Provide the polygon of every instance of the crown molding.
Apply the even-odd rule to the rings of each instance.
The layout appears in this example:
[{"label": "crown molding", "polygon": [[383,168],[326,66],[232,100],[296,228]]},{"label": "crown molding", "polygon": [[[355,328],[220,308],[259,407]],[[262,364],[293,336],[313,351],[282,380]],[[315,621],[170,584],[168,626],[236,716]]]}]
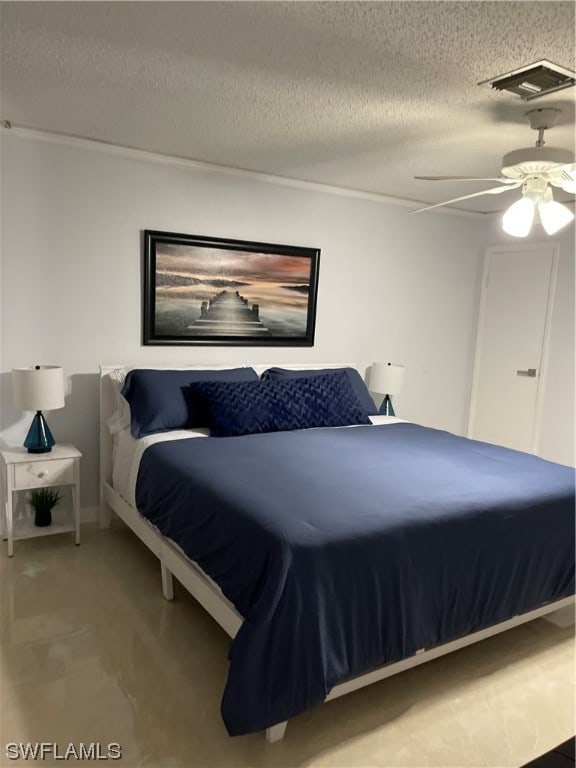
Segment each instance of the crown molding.
[{"label": "crown molding", "polygon": [[[426,201],[418,201],[394,197],[336,186],[225,166],[210,164],[182,157],[148,151],[60,132],[41,130],[4,121],[0,126],[0,135],[9,133],[23,138],[67,146],[81,148],[149,163],[189,168],[217,174],[245,178],[269,184],[319,192],[357,199],[361,199],[406,208],[411,208],[426,205]],[[487,214],[445,207],[433,212],[471,218],[484,218]]]}]

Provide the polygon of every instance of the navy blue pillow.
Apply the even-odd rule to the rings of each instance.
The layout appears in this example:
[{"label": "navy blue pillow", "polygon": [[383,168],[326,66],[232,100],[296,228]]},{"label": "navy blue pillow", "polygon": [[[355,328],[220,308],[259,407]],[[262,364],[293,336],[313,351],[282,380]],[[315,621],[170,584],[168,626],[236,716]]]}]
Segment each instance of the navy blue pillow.
[{"label": "navy blue pillow", "polygon": [[130,404],[131,418],[131,434],[137,438],[153,433],[178,429],[205,427],[209,426],[209,410],[204,399],[194,394],[190,386],[191,381],[258,381],[258,376],[252,367],[220,370],[170,370],[134,369],[128,373],[121,393]]},{"label": "navy blue pillow", "polygon": [[215,437],[237,436],[258,433],[322,427],[344,426],[371,423],[368,415],[356,396],[346,372],[332,373],[295,379],[267,379],[254,382],[200,382],[191,384],[191,389],[197,394],[201,394],[209,401],[211,435]]},{"label": "navy blue pillow", "polygon": [[261,379],[301,378],[327,374],[344,371],[347,375],[358,399],[368,414],[373,415],[377,414],[378,410],[371,396],[365,383],[357,370],[351,367],[347,367],[331,369],[305,370],[293,370],[274,367],[265,371],[262,375]]}]

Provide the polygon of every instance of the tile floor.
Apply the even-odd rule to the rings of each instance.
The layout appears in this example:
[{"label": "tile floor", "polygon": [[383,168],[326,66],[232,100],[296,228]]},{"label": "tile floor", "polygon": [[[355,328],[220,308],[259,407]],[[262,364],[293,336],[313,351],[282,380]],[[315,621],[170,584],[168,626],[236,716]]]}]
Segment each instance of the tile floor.
[{"label": "tile floor", "polygon": [[[402,768],[489,766],[493,768],[517,768],[573,736],[575,712],[574,691],[575,653],[573,628],[562,629],[539,620],[329,703],[291,720],[284,741],[270,745],[261,733],[233,739],[227,736],[218,711],[227,670],[228,637],[178,584],[172,604],[162,598],[158,562],[121,523],[106,532],[89,525],[83,527],[83,544],[76,549],[69,534],[16,542],[14,559],[7,559],[5,542],[0,555],[1,613],[0,636],[0,765],[25,765],[23,759],[8,760],[6,743],[54,742],[61,755],[69,744],[120,743],[123,767],[239,768],[321,766]],[[40,765],[63,765],[49,755]]]}]

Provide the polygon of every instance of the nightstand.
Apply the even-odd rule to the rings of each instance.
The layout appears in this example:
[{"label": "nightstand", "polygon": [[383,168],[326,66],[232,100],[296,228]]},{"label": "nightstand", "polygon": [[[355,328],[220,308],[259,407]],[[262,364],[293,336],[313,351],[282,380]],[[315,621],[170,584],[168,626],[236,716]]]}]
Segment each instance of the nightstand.
[{"label": "nightstand", "polygon": [[[13,540],[71,531],[75,531],[75,544],[80,545],[80,462],[81,454],[74,446],[56,444],[50,452],[38,454],[29,453],[25,448],[6,449],[0,452],[2,460],[2,484],[5,503],[5,514],[0,516],[2,535],[8,542],[8,556],[13,556]],[[58,514],[61,510],[55,513],[55,518],[49,527],[35,527],[33,519],[20,519],[15,521],[13,517],[14,493],[50,486],[72,486],[72,510],[71,515]]]}]

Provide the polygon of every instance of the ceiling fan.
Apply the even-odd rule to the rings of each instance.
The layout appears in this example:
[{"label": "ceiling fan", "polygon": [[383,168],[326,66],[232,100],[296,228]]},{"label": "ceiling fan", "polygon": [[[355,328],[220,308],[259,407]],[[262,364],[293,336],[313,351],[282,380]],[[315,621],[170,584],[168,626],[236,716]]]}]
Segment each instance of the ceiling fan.
[{"label": "ceiling fan", "polygon": [[418,213],[460,201],[488,194],[495,195],[521,187],[523,196],[504,213],[503,228],[509,234],[520,237],[528,236],[537,210],[545,230],[550,236],[573,220],[574,216],[564,205],[553,200],[552,186],[569,193],[576,193],[576,164],[570,151],[558,148],[544,148],[544,131],[554,126],[560,113],[558,109],[544,108],[525,113],[531,128],[538,131],[538,138],[534,148],[524,148],[507,153],[503,158],[501,176],[493,178],[479,178],[456,176],[415,176],[416,179],[432,181],[497,181],[500,186],[465,195],[412,211]]}]

